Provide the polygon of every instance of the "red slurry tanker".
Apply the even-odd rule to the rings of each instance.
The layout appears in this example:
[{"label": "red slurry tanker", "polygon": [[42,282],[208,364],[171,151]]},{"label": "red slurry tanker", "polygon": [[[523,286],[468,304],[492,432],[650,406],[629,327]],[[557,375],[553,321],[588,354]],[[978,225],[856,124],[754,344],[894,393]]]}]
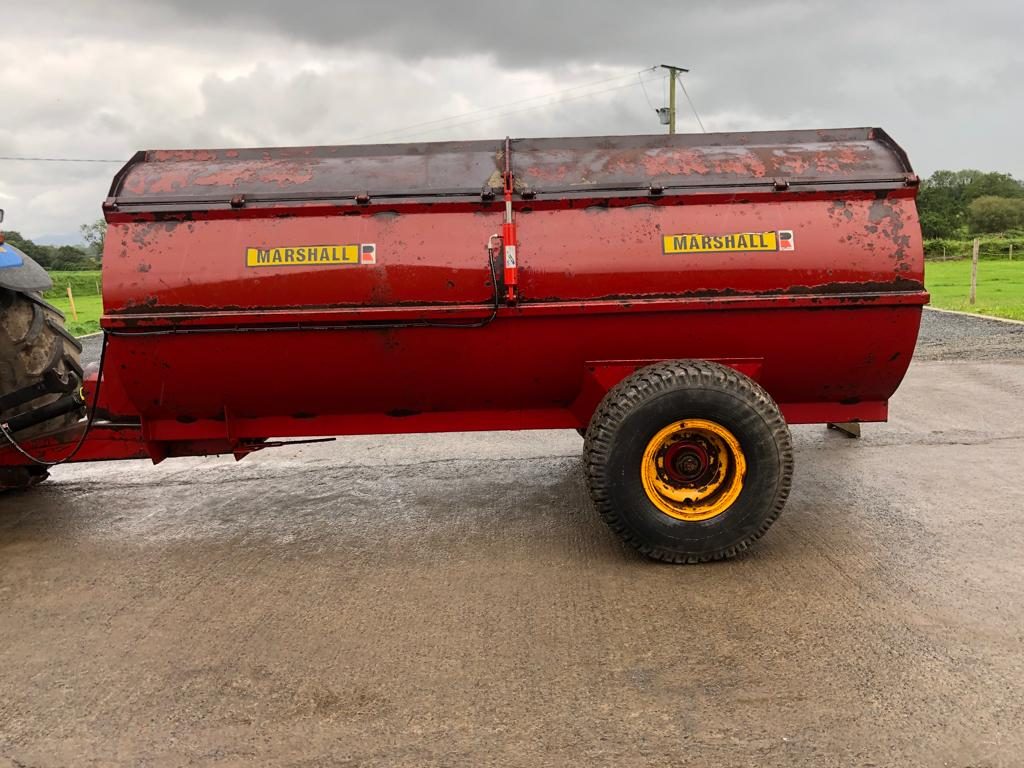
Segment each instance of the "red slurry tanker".
[{"label": "red slurry tanker", "polygon": [[77,345],[62,332],[58,315],[39,298],[40,278],[4,279],[31,266],[0,268],[0,370],[0,479],[10,488],[44,479],[50,462],[248,453],[282,444],[280,438],[382,433],[562,428],[585,431],[584,464],[595,506],[620,537],[650,556],[678,563],[728,557],[751,546],[777,518],[789,491],[793,461],[788,424],[881,422],[911,359],[926,294],[915,196],[918,182],[903,151],[881,129],[862,129],[454,142],[398,145],[139,152],[116,176],[102,209],[109,224],[103,259],[105,347],[100,364],[81,374]]}]

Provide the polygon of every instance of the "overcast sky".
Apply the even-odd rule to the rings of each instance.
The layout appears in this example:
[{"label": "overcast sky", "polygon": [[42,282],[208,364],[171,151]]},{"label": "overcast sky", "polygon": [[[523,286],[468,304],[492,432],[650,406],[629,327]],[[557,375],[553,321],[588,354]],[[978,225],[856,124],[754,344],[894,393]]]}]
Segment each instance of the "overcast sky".
[{"label": "overcast sky", "polygon": [[[143,148],[293,145],[499,137],[653,133],[663,131],[652,108],[666,103],[663,74],[640,71],[661,62],[692,68],[684,81],[708,131],[878,125],[905,147],[917,172],[973,167],[1024,175],[1024,2],[1015,0],[853,2],[849,0],[579,0],[433,1],[343,0],[133,0],[129,2],[5,0],[0,8],[5,51],[0,63],[4,116],[0,123],[0,155],[123,160]],[[7,210],[4,226],[49,242],[77,241],[78,225],[96,219],[117,164],[4,161],[0,161],[0,206]],[[691,113],[682,112],[681,131],[699,131]]]}]

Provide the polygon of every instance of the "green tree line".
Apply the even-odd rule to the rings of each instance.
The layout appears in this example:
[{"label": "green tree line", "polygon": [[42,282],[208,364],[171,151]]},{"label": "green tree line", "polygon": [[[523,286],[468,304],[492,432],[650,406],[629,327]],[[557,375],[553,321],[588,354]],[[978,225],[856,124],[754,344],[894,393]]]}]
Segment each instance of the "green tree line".
[{"label": "green tree line", "polygon": [[1024,228],[1024,184],[1009,174],[966,169],[957,171],[939,170],[922,182],[918,197],[918,205],[923,236],[927,239],[960,239],[979,234],[1007,233]]},{"label": "green tree line", "polygon": [[91,224],[83,225],[79,228],[85,244],[81,246],[70,245],[56,246],[38,244],[22,235],[17,231],[5,230],[3,234],[6,242],[19,249],[47,270],[69,271],[95,270],[100,268],[101,264],[106,225],[105,221],[99,220]]}]

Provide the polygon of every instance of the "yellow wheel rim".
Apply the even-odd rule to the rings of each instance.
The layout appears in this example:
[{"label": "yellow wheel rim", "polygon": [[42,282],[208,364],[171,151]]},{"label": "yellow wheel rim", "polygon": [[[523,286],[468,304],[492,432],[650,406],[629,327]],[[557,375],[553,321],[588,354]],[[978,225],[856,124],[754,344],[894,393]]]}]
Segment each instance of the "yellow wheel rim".
[{"label": "yellow wheel rim", "polygon": [[648,498],[663,513],[679,520],[694,522],[711,519],[725,512],[736,500],[742,491],[746,470],[745,456],[738,441],[730,431],[715,422],[699,419],[688,419],[675,422],[661,430],[649,441],[641,462],[641,479]]}]

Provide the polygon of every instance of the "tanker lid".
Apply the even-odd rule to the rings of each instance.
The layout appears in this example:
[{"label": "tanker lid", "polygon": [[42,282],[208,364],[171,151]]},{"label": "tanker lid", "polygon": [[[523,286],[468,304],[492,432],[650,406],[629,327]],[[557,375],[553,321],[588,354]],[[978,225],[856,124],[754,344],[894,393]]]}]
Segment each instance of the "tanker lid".
[{"label": "tanker lid", "polygon": [[449,142],[414,144],[249,149],[159,150],[139,152],[115,177],[105,209],[137,212],[184,211],[246,206],[275,208],[285,204],[327,202],[336,205],[358,205],[370,201],[479,199],[501,189],[506,147],[510,146],[517,193],[528,195],[568,197],[601,197],[648,194],[654,189],[683,194],[711,189],[786,188],[874,189],[908,185],[914,177],[905,153],[879,128],[527,139]]},{"label": "tanker lid", "polygon": [[844,189],[905,186],[916,181],[905,153],[883,130],[875,128],[854,128],[850,129],[607,137],[603,138],[526,139],[515,141],[513,159],[517,186],[542,194],[625,189],[654,188],[682,193],[713,189],[764,187],[783,189],[791,187]]},{"label": "tanker lid", "polygon": [[138,152],[115,177],[104,208],[126,208],[134,211],[175,209],[200,210],[232,202],[256,205],[283,202],[328,201],[341,204],[361,202],[368,197],[435,198],[479,197],[485,185],[501,187],[501,175],[496,170],[504,155],[504,141],[464,141],[417,144],[190,150],[154,150]]}]

